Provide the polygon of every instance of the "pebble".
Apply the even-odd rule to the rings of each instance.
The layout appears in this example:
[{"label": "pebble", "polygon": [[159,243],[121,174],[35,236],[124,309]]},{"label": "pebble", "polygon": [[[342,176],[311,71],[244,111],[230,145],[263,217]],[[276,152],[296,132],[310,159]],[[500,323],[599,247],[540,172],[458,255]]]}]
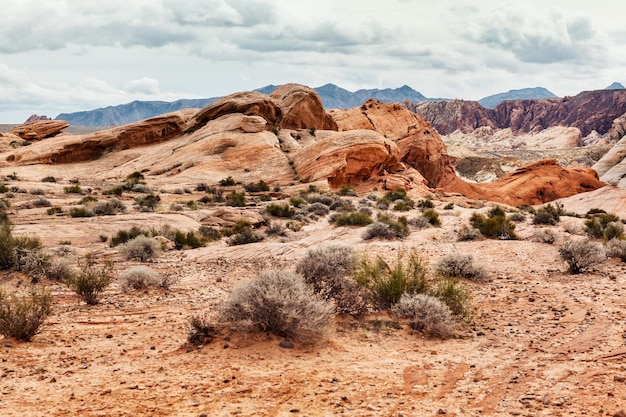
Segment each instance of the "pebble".
[{"label": "pebble", "polygon": [[286,340],[284,340],[279,343],[279,346],[287,349],[291,349],[294,347],[293,343]]},{"label": "pebble", "polygon": [[11,348],[12,346],[11,342],[7,341],[4,343],[5,348],[6,347]]}]

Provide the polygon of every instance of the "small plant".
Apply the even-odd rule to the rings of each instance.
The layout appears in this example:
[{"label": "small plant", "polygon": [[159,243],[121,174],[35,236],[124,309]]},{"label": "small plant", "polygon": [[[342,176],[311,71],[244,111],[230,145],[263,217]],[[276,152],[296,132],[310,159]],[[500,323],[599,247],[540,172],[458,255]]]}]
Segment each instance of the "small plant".
[{"label": "small plant", "polygon": [[443,208],[445,210],[452,210],[454,207],[455,206],[454,203],[450,202],[451,203],[447,203]]},{"label": "small plant", "polygon": [[337,216],[334,222],[336,226],[360,226],[358,227],[366,226],[373,223],[373,219],[367,213],[357,212],[351,212],[347,213],[343,213]]},{"label": "small plant", "polygon": [[189,343],[195,346],[201,346],[209,343],[217,336],[218,332],[217,328],[208,314],[197,314],[190,317],[187,327],[188,338],[187,339]]},{"label": "small plant", "polygon": [[76,272],[75,268],[71,264],[68,260],[55,258],[56,259],[51,260],[49,265],[46,271],[46,276],[50,279],[57,281],[64,281],[68,280],[72,278]]},{"label": "small plant", "polygon": [[114,215],[118,213],[123,213],[126,211],[126,207],[124,203],[116,198],[113,198],[107,201],[99,203],[93,206],[92,210],[94,214],[98,216],[105,215]]},{"label": "small plant", "polygon": [[244,189],[248,192],[265,192],[270,190],[270,188],[268,184],[264,181],[260,180],[256,183],[251,183],[244,185]]},{"label": "small plant", "polygon": [[25,341],[30,341],[40,330],[47,317],[51,313],[52,298],[51,294],[45,289],[38,290],[33,288],[28,296],[20,297],[14,294],[9,295],[0,289],[0,332],[3,336]]},{"label": "small plant", "polygon": [[198,229],[198,233],[200,233],[205,241],[215,241],[219,240],[223,237],[222,236],[221,232],[217,229],[213,227],[206,226],[202,226]]},{"label": "small plant", "polygon": [[463,278],[478,282],[483,282],[489,280],[488,275],[484,269],[474,264],[472,255],[468,255],[457,253],[453,253],[443,257],[438,263],[436,269],[437,273],[447,278]]},{"label": "small plant", "polygon": [[161,200],[160,196],[156,194],[147,194],[142,196],[135,198],[135,201],[140,210],[146,212],[154,212]]},{"label": "small plant", "polygon": [[357,194],[354,188],[350,186],[344,185],[343,185],[338,192],[339,195],[344,196],[357,196]]},{"label": "small plant", "polygon": [[368,226],[363,236],[365,240],[371,239],[375,237],[379,237],[385,239],[392,239],[396,238],[400,239],[404,239],[410,234],[410,230],[408,226],[408,219],[404,216],[400,216],[397,220],[390,216],[386,215],[378,215],[378,222]]},{"label": "small plant", "polygon": [[188,248],[194,249],[205,246],[205,245],[208,240],[203,234],[191,231],[184,232],[177,229],[174,233],[173,240],[175,244],[176,249],[180,250]]},{"label": "small plant", "polygon": [[610,240],[607,245],[606,252],[607,257],[616,258],[620,258],[621,262],[626,262],[626,240],[620,240],[613,238],[615,239]]},{"label": "small plant", "polygon": [[156,272],[150,268],[145,266],[136,266],[127,270],[120,275],[119,279],[122,291],[126,292],[141,289],[146,289],[150,287],[156,287],[160,285],[160,281]]},{"label": "small plant", "polygon": [[113,247],[119,245],[128,241],[135,238],[140,235],[144,235],[147,236],[151,234],[147,231],[135,226],[128,230],[120,229],[116,234],[116,235],[111,238],[110,246]]},{"label": "small plant", "polygon": [[423,217],[427,219],[432,226],[438,227],[441,225],[441,221],[438,213],[433,209],[426,209],[422,214]]},{"label": "small plant", "polygon": [[473,227],[469,227],[466,225],[462,225],[458,231],[457,229],[457,239],[460,241],[469,241],[474,240],[480,236],[481,234],[479,230]]},{"label": "small plant", "polygon": [[418,207],[419,208],[423,210],[428,209],[432,209],[434,208],[434,204],[431,199],[427,197],[427,198],[420,200],[419,200],[417,205]]},{"label": "small plant", "polygon": [[424,294],[404,294],[392,309],[393,313],[401,317],[408,318],[411,327],[415,330],[422,331],[433,336],[444,338],[448,338],[452,336],[455,324],[452,312],[447,305],[435,297]]},{"label": "small plant", "polygon": [[242,284],[235,288],[221,310],[222,317],[227,321],[252,329],[273,334],[305,343],[312,343],[327,335],[330,329],[333,319],[333,310],[332,305],[326,302],[314,293],[307,285],[303,277],[293,272],[285,270],[268,270],[260,273],[256,279]]},{"label": "small plant", "polygon": [[238,207],[245,207],[246,205],[246,201],[245,194],[246,193],[233,191],[233,192],[226,197],[225,203],[227,206]]},{"label": "small plant", "polygon": [[456,279],[442,278],[436,281],[433,286],[432,286],[427,293],[437,298],[449,307],[454,315],[469,320],[472,314],[471,309],[471,297],[466,287]]},{"label": "small plant", "polygon": [[233,246],[246,244],[255,243],[265,240],[265,235],[261,233],[250,228],[246,228],[240,232],[231,236],[227,242],[229,246]]},{"label": "small plant", "polygon": [[136,260],[141,262],[145,262],[156,258],[161,248],[160,243],[152,237],[149,237],[144,235],[140,235],[128,241],[120,246],[120,253],[128,260]]},{"label": "small plant", "polygon": [[539,229],[541,230],[536,230],[533,234],[531,238],[532,241],[543,243],[552,244],[554,243],[556,239],[555,235],[553,231],[549,229]]},{"label": "small plant", "polygon": [[50,201],[44,198],[39,198],[37,199],[32,201],[32,206],[37,207],[51,207],[51,205]]},{"label": "small plant", "polygon": [[56,183],[57,181],[55,177],[53,176],[47,176],[43,178],[42,177],[41,182]]},{"label": "small plant", "polygon": [[290,200],[290,204],[295,207],[298,208],[302,207],[308,204],[306,200],[302,198],[298,197],[291,197]]},{"label": "small plant", "polygon": [[408,224],[419,229],[422,229],[431,227],[430,219],[426,217],[420,216],[421,217],[412,218],[408,220]]},{"label": "small plant", "polygon": [[84,194],[84,192],[83,190],[78,183],[76,183],[69,186],[64,187],[64,192],[67,194]]},{"label": "small plant", "polygon": [[91,217],[95,214],[92,211],[87,208],[83,206],[78,206],[80,207],[71,207],[69,211],[70,216],[74,218],[80,218]]},{"label": "small plant", "polygon": [[98,304],[99,300],[101,294],[112,281],[112,274],[113,264],[109,261],[98,267],[95,263],[92,255],[87,255],[84,259],[82,267],[78,273],[66,281],[69,287],[85,301],[89,305],[93,305]]},{"label": "small plant", "polygon": [[516,213],[512,213],[508,216],[509,220],[516,222],[523,222],[526,220],[526,216],[523,213],[519,212],[514,212]]},{"label": "small plant", "polygon": [[292,218],[296,213],[295,209],[288,204],[284,203],[271,203],[264,208],[268,214],[275,217],[288,218]]},{"label": "small plant", "polygon": [[315,127],[311,127],[309,130],[309,132],[312,136],[316,136],[316,129]]},{"label": "small plant", "polygon": [[222,187],[230,186],[234,186],[236,183],[234,179],[230,176],[227,177],[219,181],[219,185]]},{"label": "small plant", "polygon": [[559,254],[564,261],[568,262],[569,270],[572,274],[578,274],[586,271],[595,265],[604,261],[605,259],[605,253],[600,245],[590,240],[566,240],[559,249]]},{"label": "small plant", "polygon": [[33,188],[35,189],[31,189],[30,192],[31,195],[44,195],[45,193],[43,189],[37,188]]},{"label": "small plant", "polygon": [[496,238],[508,240],[518,238],[514,232],[515,226],[505,215],[503,210],[498,206],[490,211],[488,218],[478,213],[474,213],[470,218],[470,223],[472,227],[479,230],[482,235],[491,238]]},{"label": "small plant", "polygon": [[408,251],[403,249],[398,252],[396,260],[391,264],[378,257],[374,259],[364,256],[359,259],[356,266],[354,276],[357,283],[366,287],[372,291],[376,298],[380,307],[387,308],[398,302],[402,294],[425,293],[428,289],[428,282],[426,276],[426,267],[415,249]]}]

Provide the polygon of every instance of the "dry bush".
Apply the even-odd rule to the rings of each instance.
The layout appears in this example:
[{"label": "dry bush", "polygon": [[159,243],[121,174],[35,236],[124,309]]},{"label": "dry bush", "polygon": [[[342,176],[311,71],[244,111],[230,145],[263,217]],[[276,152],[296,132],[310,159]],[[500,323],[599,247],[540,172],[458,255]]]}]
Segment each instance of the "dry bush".
[{"label": "dry bush", "polygon": [[462,225],[458,231],[457,229],[457,239],[460,241],[469,241],[474,240],[480,236],[481,234],[479,230],[473,227],[469,227],[466,225]]},{"label": "dry bush", "polygon": [[392,307],[392,312],[401,317],[408,318],[410,324],[413,329],[424,332],[437,337],[446,338],[452,336],[455,325],[452,312],[447,305],[435,297],[424,294],[404,294],[397,303]]},{"label": "dry bush", "polygon": [[242,284],[235,288],[221,310],[222,317],[227,321],[247,329],[253,329],[300,341],[304,343],[312,343],[327,335],[330,329],[333,319],[333,306],[314,293],[301,275],[285,270],[267,270],[261,272],[256,279]]},{"label": "dry bush", "polygon": [[408,224],[419,229],[422,229],[427,228],[432,226],[430,222],[429,218],[421,216],[420,217],[412,218],[408,221]]},{"label": "dry bush", "polygon": [[160,281],[157,273],[149,267],[143,266],[136,266],[127,270],[120,275],[119,279],[122,291],[126,292],[139,289],[145,289],[149,287],[153,287],[160,286],[161,281]]},{"label": "dry bush", "polygon": [[350,247],[341,245],[331,245],[309,250],[305,256],[297,263],[296,272],[302,275],[307,283],[312,287],[313,291],[326,300],[334,302],[336,312],[340,314],[349,314],[355,316],[360,316],[367,313],[370,299],[369,291],[352,281],[349,277],[353,272],[356,262],[356,255]]},{"label": "dry bush", "polygon": [[156,258],[161,248],[160,243],[154,238],[143,235],[139,235],[120,246],[120,253],[128,260],[136,260],[143,262]]},{"label": "dry bush", "polygon": [[606,257],[601,245],[589,240],[566,240],[559,249],[560,256],[568,263],[570,272],[573,274],[577,274],[585,271],[595,265],[604,261]]},{"label": "dry bush", "polygon": [[75,268],[72,266],[71,262],[66,259],[55,258],[51,260],[49,265],[46,271],[46,276],[50,279],[58,281],[64,281],[70,279],[76,272]]},{"label": "dry bush", "polygon": [[218,330],[212,319],[208,314],[204,313],[205,314],[198,314],[191,316],[187,325],[188,341],[191,344],[198,346],[204,345],[209,343],[216,337]]},{"label": "dry bush", "polygon": [[67,285],[89,305],[96,305],[99,301],[100,295],[112,281],[112,271],[113,267],[112,263],[108,261],[99,267],[95,263],[94,259],[91,255],[87,255],[80,271],[66,281]]},{"label": "dry bush", "polygon": [[376,222],[368,226],[362,236],[364,240],[369,240],[377,238],[388,240],[392,240],[396,237],[391,228],[388,224],[380,222]]},{"label": "dry bush", "polygon": [[553,231],[549,229],[538,229],[540,230],[535,230],[533,234],[530,239],[531,240],[535,242],[552,244],[554,243],[556,239],[555,235]]},{"label": "dry bush", "polygon": [[481,267],[474,264],[472,255],[468,255],[457,253],[452,253],[442,258],[437,265],[436,272],[445,277],[455,277],[468,279],[473,281],[482,282],[488,281],[489,279],[487,272]]},{"label": "dry bush", "polygon": [[617,239],[614,238],[608,242],[606,252],[607,257],[616,258],[620,258],[622,262],[626,262],[626,241]]},{"label": "dry bush", "polygon": [[40,330],[40,328],[51,311],[52,297],[48,291],[41,289],[32,289],[29,296],[20,297],[13,294],[9,295],[0,289],[0,334],[6,337],[11,337],[19,340],[30,341]]},{"label": "dry bush", "polygon": [[47,271],[50,265],[50,256],[45,253],[40,249],[19,249],[17,252],[17,269],[31,277],[35,283],[47,275]]}]

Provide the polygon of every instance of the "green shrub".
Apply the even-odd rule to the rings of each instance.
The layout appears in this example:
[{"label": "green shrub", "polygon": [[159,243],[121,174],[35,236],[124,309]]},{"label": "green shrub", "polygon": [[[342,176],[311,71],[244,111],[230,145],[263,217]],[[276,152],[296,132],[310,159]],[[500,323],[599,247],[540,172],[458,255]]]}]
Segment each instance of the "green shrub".
[{"label": "green shrub", "polygon": [[420,200],[419,200],[417,205],[418,207],[419,208],[423,210],[427,209],[431,209],[434,208],[434,204],[431,199],[427,197],[427,198]]},{"label": "green shrub", "polygon": [[613,239],[624,239],[624,227],[621,223],[615,222],[611,222],[606,225],[603,232],[603,238],[605,241],[609,241]]},{"label": "green shrub", "polygon": [[307,205],[307,201],[299,197],[291,197],[290,200],[290,204],[295,207],[299,208],[303,206]]},{"label": "green shrub", "polygon": [[123,213],[126,211],[126,207],[124,203],[116,198],[113,198],[108,201],[99,203],[93,206],[92,210],[94,214],[98,216],[105,215],[114,215],[118,213]]},{"label": "green shrub", "polygon": [[526,216],[523,213],[519,212],[514,212],[516,213],[512,213],[508,216],[509,220],[516,222],[523,222],[526,220]]},{"label": "green shrub", "polygon": [[348,213],[343,213],[337,216],[335,220],[335,226],[365,226],[373,223],[373,219],[367,213],[357,212],[350,212]]},{"label": "green shrub", "polygon": [[205,246],[208,239],[203,236],[203,234],[192,231],[183,232],[178,229],[175,233],[173,241],[174,241],[176,249],[180,250],[182,249],[189,248],[194,249]]},{"label": "green shrub", "polygon": [[74,218],[80,218],[91,217],[95,214],[92,211],[87,208],[83,206],[78,206],[80,207],[71,207],[69,211],[70,216]]},{"label": "green shrub", "polygon": [[48,291],[43,289],[39,290],[33,288],[28,296],[24,297],[19,297],[14,294],[9,295],[0,289],[0,332],[3,336],[25,341],[30,341],[39,331],[51,311],[52,297]]},{"label": "green shrub", "polygon": [[401,317],[408,318],[411,327],[415,330],[422,331],[433,336],[444,338],[448,338],[452,336],[455,325],[453,315],[449,307],[444,303],[435,297],[425,294],[403,294],[398,303],[393,306],[392,312]]},{"label": "green shrub", "polygon": [[39,198],[37,199],[36,199],[31,202],[32,206],[37,207],[50,207],[51,205],[50,201],[44,198]]},{"label": "green shrub", "polygon": [[57,281],[65,281],[71,279],[76,272],[75,268],[72,265],[68,260],[56,258],[51,260],[49,265],[46,271],[46,276],[50,279]]},{"label": "green shrub", "polygon": [[455,206],[454,203],[450,202],[451,203],[447,203],[443,208],[445,210],[452,210],[454,207]]},{"label": "green shrub", "polygon": [[488,275],[484,269],[474,264],[472,255],[468,255],[457,253],[453,253],[443,257],[438,263],[436,269],[437,273],[447,278],[463,278],[479,282],[483,282],[489,280]]},{"label": "green shrub", "polygon": [[260,180],[256,183],[251,183],[244,185],[244,189],[248,192],[265,192],[270,190],[270,188],[268,184],[264,181]]},{"label": "green shrub", "polygon": [[315,294],[307,285],[302,276],[286,270],[269,270],[261,272],[257,278],[251,281],[241,284],[234,289],[221,311],[221,315],[227,321],[248,328],[307,343],[315,342],[327,335],[333,322],[333,307]]},{"label": "green shrub", "polygon": [[608,242],[606,252],[606,256],[614,258],[620,258],[622,262],[626,262],[626,240],[619,240],[614,238]]},{"label": "green shrub", "polygon": [[284,203],[272,203],[267,205],[265,209],[268,214],[275,217],[288,218],[292,218],[296,213],[295,209],[288,204]]},{"label": "green shrub", "polygon": [[339,195],[344,196],[357,196],[357,194],[354,188],[350,186],[344,185],[342,185],[338,193]]},{"label": "green shrub", "polygon": [[156,194],[148,194],[135,198],[135,202],[141,211],[148,212],[154,211],[157,207],[161,200],[160,196]]},{"label": "green shrub", "polygon": [[408,226],[408,219],[404,216],[400,216],[397,220],[387,215],[378,215],[378,222],[370,225],[366,230],[363,236],[364,240],[368,240],[377,237],[385,239],[392,239],[396,238],[400,239],[404,239],[410,234],[410,230]]},{"label": "green shrub", "polygon": [[486,217],[483,215],[475,212],[470,218],[470,223],[473,228],[478,229],[481,233],[483,235],[490,238],[511,239],[517,239],[517,235],[514,233],[515,225],[504,215],[496,215],[492,217]]},{"label": "green shrub", "polygon": [[99,300],[101,294],[112,281],[112,275],[113,265],[109,260],[100,266],[97,266],[91,255],[87,255],[84,260],[82,267],[76,274],[66,281],[67,285],[89,305],[93,305],[98,304]]},{"label": "green shrub", "polygon": [[246,193],[233,191],[233,192],[226,197],[225,203],[227,206],[238,207],[245,207],[246,205],[246,201],[245,194]]},{"label": "green shrub", "polygon": [[227,177],[219,181],[219,185],[223,187],[230,186],[234,186],[236,183],[234,179],[230,176]]},{"label": "green shrub", "polygon": [[72,193],[77,194],[84,194],[84,192],[80,186],[79,184],[72,184],[74,185],[64,187],[64,192],[68,194]]},{"label": "green shrub", "polygon": [[143,235],[139,235],[121,245],[120,246],[120,251],[126,260],[136,260],[141,262],[145,262],[156,258],[161,248],[160,243],[152,237],[150,237]]},{"label": "green shrub", "polygon": [[543,243],[552,244],[555,242],[556,238],[553,231],[549,229],[542,229],[534,232],[530,239],[533,241]]},{"label": "green shrub", "polygon": [[555,225],[560,221],[560,217],[554,210],[550,210],[546,207],[553,207],[550,205],[543,207],[536,211],[533,218],[533,224],[538,225],[536,224],[547,225]]},{"label": "green shrub", "polygon": [[45,182],[56,183],[57,181],[55,177],[53,176],[47,176],[43,178],[42,177],[41,182]]},{"label": "green shrub", "polygon": [[461,317],[466,320],[470,319],[472,314],[471,307],[471,299],[470,294],[465,286],[456,279],[441,278],[437,280],[428,293],[437,298],[447,305],[455,316]]},{"label": "green shrub", "polygon": [[404,200],[400,200],[395,202],[392,208],[393,211],[407,211],[411,210],[412,207],[405,201]]},{"label": "green shrub", "polygon": [[8,193],[10,191],[9,187],[8,187],[4,184],[0,184],[0,193],[5,194],[3,193]]},{"label": "green shrub", "polygon": [[151,233],[147,231],[135,226],[128,230],[120,229],[116,234],[116,235],[111,238],[110,246],[113,247],[126,242],[130,240],[135,238],[140,235],[144,235],[147,236]]},{"label": "green shrub", "polygon": [[427,219],[432,226],[438,227],[441,225],[441,221],[438,213],[433,209],[426,209],[422,214],[423,217]]},{"label": "green shrub", "polygon": [[217,229],[213,227],[205,226],[201,226],[198,231],[202,236],[205,241],[215,241],[219,240],[223,237],[222,236],[221,232]]},{"label": "green shrub", "polygon": [[265,236],[261,233],[248,228],[230,237],[227,243],[230,246],[241,245],[245,244],[256,243],[264,240]]},{"label": "green shrub", "polygon": [[206,314],[196,314],[191,317],[187,326],[187,331],[188,335],[187,339],[190,344],[197,346],[208,344],[217,336],[218,330],[210,316]]},{"label": "green shrub", "polygon": [[63,209],[62,208],[57,206],[54,206],[47,209],[46,212],[48,215],[52,215],[56,214],[63,213]]},{"label": "green shrub", "polygon": [[150,287],[157,287],[161,284],[159,278],[156,272],[150,268],[145,266],[136,266],[127,270],[120,275],[119,279],[122,291],[125,292],[141,289],[146,289]]},{"label": "green shrub", "polygon": [[15,265],[16,260],[16,256],[15,251],[16,243],[15,239],[12,234],[13,227],[8,220],[0,222],[0,270],[3,270],[11,268]]},{"label": "green shrub", "polygon": [[586,271],[595,265],[604,261],[605,259],[605,254],[601,246],[594,242],[587,240],[566,240],[559,249],[559,254],[564,261],[568,262],[569,270],[572,274],[578,274]]},{"label": "green shrub", "polygon": [[378,257],[374,259],[364,256],[359,259],[355,269],[354,276],[357,283],[364,286],[372,291],[380,307],[387,308],[398,302],[402,294],[425,293],[428,289],[428,282],[426,276],[426,267],[415,249],[409,251],[402,249],[398,253],[396,260],[391,264]]}]

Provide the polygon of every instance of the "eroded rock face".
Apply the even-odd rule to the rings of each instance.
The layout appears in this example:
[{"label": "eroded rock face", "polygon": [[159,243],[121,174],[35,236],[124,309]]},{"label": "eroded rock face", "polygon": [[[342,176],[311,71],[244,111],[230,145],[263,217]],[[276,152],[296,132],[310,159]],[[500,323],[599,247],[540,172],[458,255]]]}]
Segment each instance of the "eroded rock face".
[{"label": "eroded rock face", "polygon": [[70,127],[68,122],[61,120],[36,120],[15,127],[11,129],[11,133],[25,140],[40,140],[46,138],[53,137],[59,134],[65,128]]},{"label": "eroded rock face", "polygon": [[626,135],[621,140],[610,149],[597,163],[593,165],[593,169],[596,170],[601,180],[609,184],[614,185],[620,188],[626,188]]},{"label": "eroded rock face", "polygon": [[429,121],[438,132],[443,135],[448,135],[458,130],[464,133],[469,133],[480,127],[489,127],[493,129],[499,128],[494,118],[494,111],[481,106],[478,102],[461,100],[453,100],[455,101],[428,102],[408,104],[409,109],[424,118],[424,120]]},{"label": "eroded rock face", "polygon": [[333,119],[325,110],[319,96],[315,90],[309,87],[298,84],[286,84],[279,87],[270,94],[270,97],[275,100],[282,112],[283,116],[279,127],[287,129],[305,129],[338,130],[337,125]]},{"label": "eroded rock face", "polygon": [[605,185],[598,177],[597,173],[593,169],[584,167],[568,168],[563,168],[557,164],[556,160],[552,159],[537,162],[520,168],[515,171],[505,175],[488,184],[473,184],[465,182],[456,177],[441,187],[446,191],[462,193],[467,197],[495,201],[514,206],[529,204],[533,205],[546,203],[561,198],[598,189]]},{"label": "eroded rock face", "polygon": [[293,158],[294,167],[299,178],[305,182],[311,182],[327,178],[331,187],[335,188],[345,185],[356,184],[384,174],[390,169],[397,166],[400,156],[398,148],[394,142],[377,133],[370,130],[354,130],[333,134],[298,152]]}]

